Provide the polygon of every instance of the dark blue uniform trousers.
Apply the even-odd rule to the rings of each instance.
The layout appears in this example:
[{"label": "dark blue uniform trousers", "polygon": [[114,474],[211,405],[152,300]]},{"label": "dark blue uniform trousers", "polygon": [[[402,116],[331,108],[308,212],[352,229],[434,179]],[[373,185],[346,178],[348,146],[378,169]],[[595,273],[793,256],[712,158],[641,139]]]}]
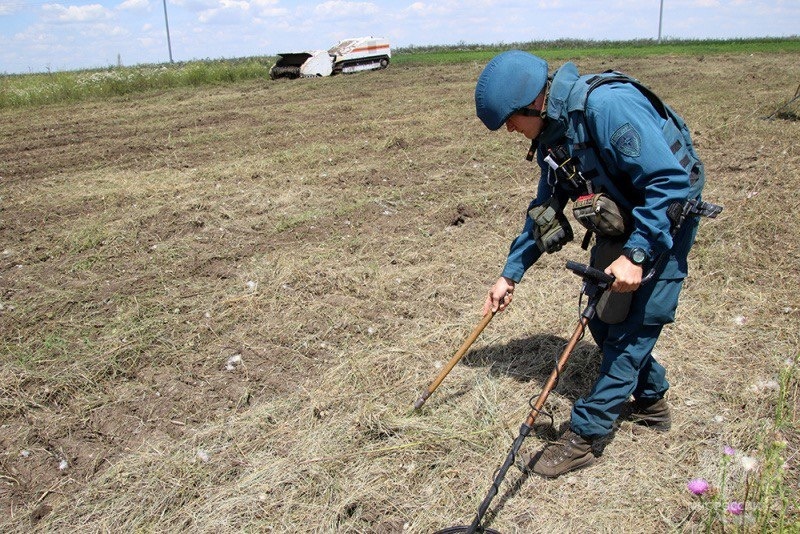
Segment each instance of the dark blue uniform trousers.
[{"label": "dark blue uniform trousers", "polygon": [[652,350],[664,325],[630,325],[629,320],[610,326],[596,318],[589,322],[589,328],[603,355],[599,376],[589,395],[576,401],[572,412],[571,427],[573,431],[587,438],[603,436],[611,432],[614,422],[618,417],[623,406],[631,395],[637,399],[657,399],[662,397],[669,387],[664,367],[653,358]]}]

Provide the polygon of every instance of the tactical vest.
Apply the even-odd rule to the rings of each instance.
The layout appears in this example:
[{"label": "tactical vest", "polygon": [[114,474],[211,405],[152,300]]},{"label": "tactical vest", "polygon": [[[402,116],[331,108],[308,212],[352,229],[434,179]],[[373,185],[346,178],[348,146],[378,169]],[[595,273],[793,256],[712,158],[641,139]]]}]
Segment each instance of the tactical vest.
[{"label": "tactical vest", "polygon": [[629,211],[644,204],[643,192],[634,188],[631,178],[610,172],[609,167],[600,154],[600,150],[587,125],[585,115],[586,104],[592,91],[602,85],[610,83],[629,83],[638,89],[648,100],[662,118],[666,119],[662,129],[663,136],[680,165],[685,169],[690,178],[690,199],[699,197],[705,181],[703,165],[693,147],[689,131],[683,119],[650,90],[635,79],[613,70],[600,74],[578,76],[566,98],[552,102],[559,113],[558,121],[566,128],[565,136],[569,141],[565,143],[570,155],[580,161],[580,168],[584,177],[591,182],[595,191],[604,191],[622,206],[621,207]]}]

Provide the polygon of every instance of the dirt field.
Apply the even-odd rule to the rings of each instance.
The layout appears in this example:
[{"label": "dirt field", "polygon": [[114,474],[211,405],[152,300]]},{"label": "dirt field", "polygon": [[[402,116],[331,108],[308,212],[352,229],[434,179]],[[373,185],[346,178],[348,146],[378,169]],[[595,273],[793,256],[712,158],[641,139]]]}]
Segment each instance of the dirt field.
[{"label": "dirt field", "polygon": [[[485,292],[499,274],[509,243],[520,227],[536,182],[522,137],[486,131],[474,115],[473,85],[483,65],[474,64],[390,68],[384,71],[323,79],[248,83],[0,113],[0,531],[71,531],[426,532],[471,521],[498,468],[577,318],[580,280],[562,267],[567,259],[587,261],[577,242],[542,260],[519,286],[513,307],[496,318],[418,414],[410,406],[477,323]],[[675,422],[671,433],[655,434],[623,422],[596,466],[550,482],[511,470],[484,524],[504,532],[703,532],[708,512],[685,490],[688,479],[702,476],[718,484],[724,445],[760,460],[775,443],[781,444],[785,485],[792,490],[761,506],[797,522],[798,392],[800,213],[800,121],[761,119],[794,95],[800,76],[798,55],[739,55],[625,60],[575,60],[583,73],[617,68],[640,78],[685,116],[707,167],[706,199],[725,205],[723,216],[702,223],[676,323],[665,330],[656,353],[668,369]],[[557,426],[568,421],[571,403],[590,388],[600,358],[586,336],[547,403]],[[739,499],[745,474],[730,468],[725,498]],[[542,427],[525,444],[537,449],[555,430]]]}]

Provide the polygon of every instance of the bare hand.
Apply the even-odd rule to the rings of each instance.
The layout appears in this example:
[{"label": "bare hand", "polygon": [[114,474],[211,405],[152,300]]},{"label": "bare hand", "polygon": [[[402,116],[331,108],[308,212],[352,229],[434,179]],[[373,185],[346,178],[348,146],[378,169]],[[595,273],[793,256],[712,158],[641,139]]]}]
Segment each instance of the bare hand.
[{"label": "bare hand", "polygon": [[489,291],[484,305],[482,315],[485,315],[490,312],[496,312],[503,311],[511,302],[513,298],[513,293],[516,283],[511,279],[504,277],[500,277],[495,283]]},{"label": "bare hand", "polygon": [[615,280],[611,288],[612,291],[624,293],[636,291],[640,287],[642,278],[643,271],[642,266],[633,264],[626,256],[622,255],[607,267],[604,272],[614,276]]}]

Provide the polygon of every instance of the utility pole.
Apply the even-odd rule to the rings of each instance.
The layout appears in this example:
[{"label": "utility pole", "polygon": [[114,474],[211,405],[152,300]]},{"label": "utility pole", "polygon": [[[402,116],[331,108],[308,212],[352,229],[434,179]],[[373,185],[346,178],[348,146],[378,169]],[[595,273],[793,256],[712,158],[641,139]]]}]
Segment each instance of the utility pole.
[{"label": "utility pole", "polygon": [[163,3],[165,19],[166,31],[170,63],[173,63],[173,59],[172,54],[170,37],[168,21],[166,0],[163,0]]},{"label": "utility pole", "polygon": [[662,40],[662,28],[663,10],[663,6],[664,0],[660,0],[659,24],[658,27],[658,44],[661,44]]}]

